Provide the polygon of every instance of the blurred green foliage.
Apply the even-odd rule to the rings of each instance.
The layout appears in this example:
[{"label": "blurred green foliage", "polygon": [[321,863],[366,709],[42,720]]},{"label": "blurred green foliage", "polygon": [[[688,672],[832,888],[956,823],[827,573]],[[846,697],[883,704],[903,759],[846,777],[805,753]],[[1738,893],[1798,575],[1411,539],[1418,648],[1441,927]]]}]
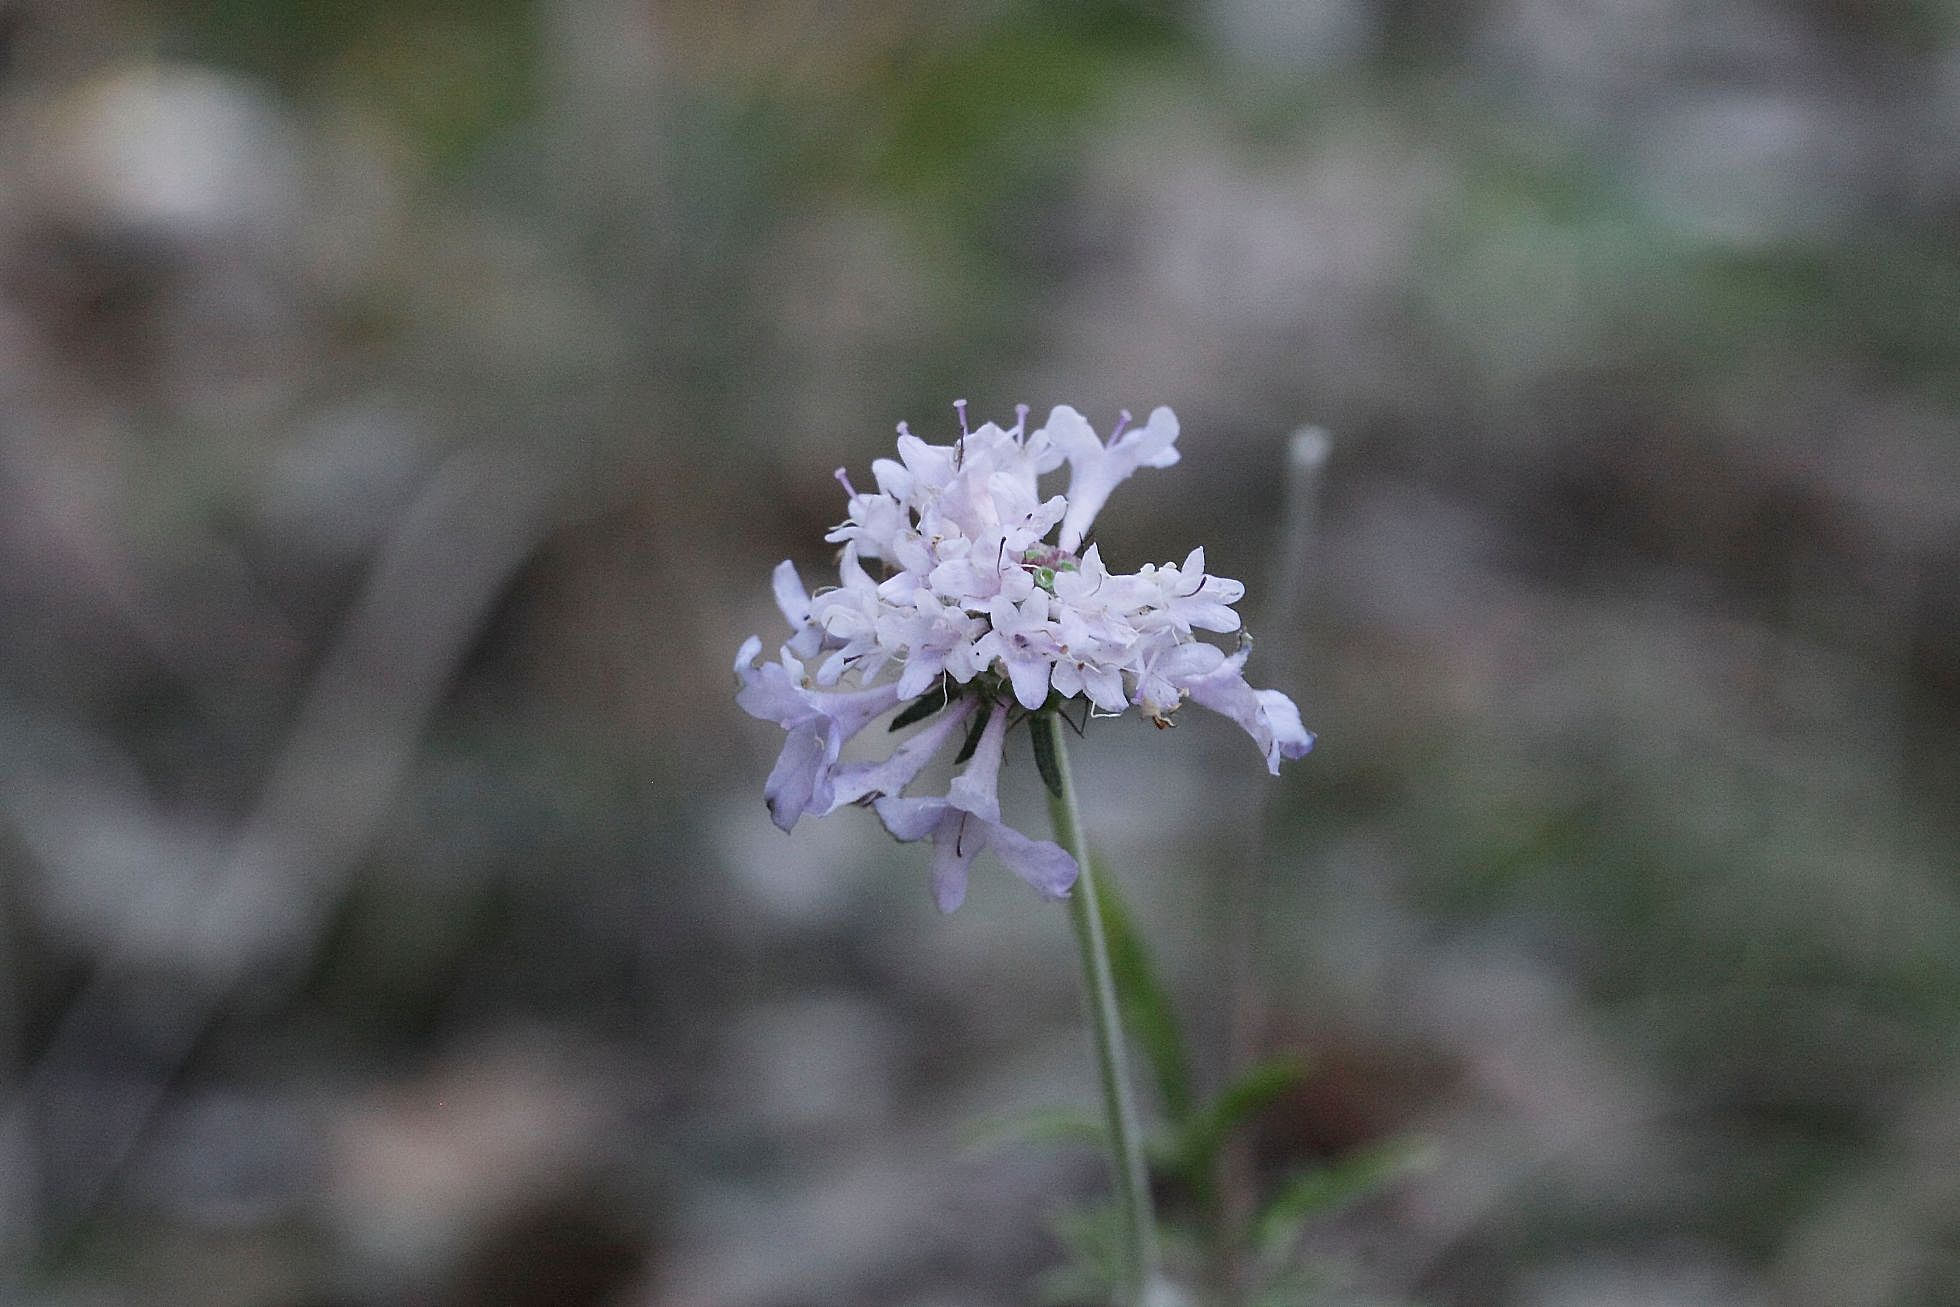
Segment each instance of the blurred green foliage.
[{"label": "blurred green foliage", "polygon": [[538,107],[538,14],[533,0],[416,0],[408,5],[380,0],[167,0],[171,36],[198,58],[270,79],[288,94],[304,97],[327,88],[385,119],[439,177],[461,177],[484,147],[520,124]]}]

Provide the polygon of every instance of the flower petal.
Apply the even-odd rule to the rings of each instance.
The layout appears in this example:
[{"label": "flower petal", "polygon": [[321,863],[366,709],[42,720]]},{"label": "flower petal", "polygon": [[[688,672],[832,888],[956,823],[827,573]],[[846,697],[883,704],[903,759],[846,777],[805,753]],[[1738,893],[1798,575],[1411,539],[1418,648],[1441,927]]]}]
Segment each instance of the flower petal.
[{"label": "flower petal", "polygon": [[787,832],[811,806],[827,759],[825,733],[816,722],[801,725],[791,731],[764,788],[765,802],[776,825]]},{"label": "flower petal", "polygon": [[1157,406],[1150,414],[1144,426],[1129,433],[1117,445],[1127,448],[1136,465],[1159,469],[1170,467],[1179,462],[1181,455],[1174,445],[1180,430],[1175,413],[1167,406]]},{"label": "flower petal", "polygon": [[[816,715],[803,691],[792,682],[782,662],[768,662],[757,668],[739,657],[734,669],[743,682],[736,696],[738,705],[751,716],[788,728],[798,725]],[[752,650],[759,647],[759,641],[752,638],[742,646],[742,653],[754,657]]]},{"label": "flower petal", "polygon": [[1052,665],[1047,658],[1034,655],[1019,654],[1004,656],[1017,701],[1029,711],[1038,710],[1047,700]]},{"label": "flower petal", "polygon": [[945,798],[931,797],[908,798],[887,796],[876,801],[874,808],[889,833],[900,842],[916,841],[930,834],[950,807]]},{"label": "flower petal", "polygon": [[898,701],[916,698],[925,693],[945,671],[945,652],[916,648],[906,662],[896,687]]},{"label": "flower petal", "polygon": [[810,613],[810,599],[791,560],[783,560],[772,572],[772,587],[776,603],[792,629],[800,629],[808,624]]},{"label": "flower petal", "polygon": [[1298,707],[1290,698],[1278,690],[1266,689],[1255,691],[1265,719],[1272,733],[1273,743],[1268,749],[1268,769],[1277,775],[1279,759],[1294,760],[1304,756],[1313,749],[1316,737],[1303,726]]},{"label": "flower petal", "polygon": [[988,825],[964,812],[947,812],[935,831],[931,873],[931,885],[936,904],[942,913],[950,913],[958,908],[965,899],[969,871],[973,858],[987,845]]},{"label": "flower petal", "polygon": [[1083,669],[1084,686],[1093,705],[1104,713],[1118,714],[1129,706],[1123,690],[1121,674],[1115,668],[1090,665]]},{"label": "flower petal", "polygon": [[1051,899],[1065,899],[1079,876],[1079,868],[1074,858],[1054,842],[1034,840],[1007,826],[996,823],[988,829],[990,847],[1003,864],[1045,897]]},{"label": "flower petal", "polygon": [[831,795],[825,814],[872,795],[897,795],[914,780],[957,730],[961,729],[975,706],[969,698],[942,711],[927,725],[901,744],[886,759],[840,767],[833,773]]},{"label": "flower petal", "polygon": [[947,800],[952,806],[991,822],[999,821],[998,774],[1002,763],[1008,711],[1003,703],[994,707],[968,766],[950,784]]},{"label": "flower petal", "polygon": [[1245,730],[1265,756],[1270,774],[1278,775],[1280,760],[1299,758],[1311,749],[1314,737],[1304,730],[1297,708],[1287,696],[1275,690],[1256,691],[1247,684],[1241,671],[1247,650],[1243,648],[1212,672],[1183,681],[1181,687],[1198,704],[1233,719]]},{"label": "flower petal", "polygon": [[1144,465],[1155,468],[1169,467],[1180,459],[1175,444],[1179,428],[1174,414],[1167,407],[1154,409],[1145,427],[1126,433],[1109,446],[1102,446],[1079,413],[1071,408],[1059,407],[1051,413],[1047,430],[1056,444],[1064,450],[1071,465],[1071,479],[1067,497],[1070,504],[1061,524],[1059,544],[1064,551],[1074,553],[1113,489]]}]

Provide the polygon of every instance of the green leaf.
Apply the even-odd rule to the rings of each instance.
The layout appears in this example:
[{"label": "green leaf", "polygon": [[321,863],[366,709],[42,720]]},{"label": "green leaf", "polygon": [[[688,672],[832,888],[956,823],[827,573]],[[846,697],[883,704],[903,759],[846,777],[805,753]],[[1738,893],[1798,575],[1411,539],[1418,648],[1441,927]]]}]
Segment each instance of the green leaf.
[{"label": "green leaf", "polygon": [[896,715],[888,727],[889,731],[896,731],[924,719],[941,710],[959,697],[959,687],[951,687],[942,679],[941,686],[915,700]]},{"label": "green leaf", "polygon": [[1063,782],[1058,759],[1056,755],[1054,733],[1057,723],[1052,715],[1045,712],[1030,718],[1030,737],[1038,770],[1049,791],[1058,799],[1063,796]]},{"label": "green leaf", "polygon": [[1150,1066],[1164,1111],[1173,1123],[1181,1123],[1192,1111],[1194,1100],[1187,1055],[1170,996],[1159,980],[1143,940],[1139,936],[1111,876],[1095,877],[1096,892],[1123,1022]]},{"label": "green leaf", "polygon": [[1040,1278],[1037,1300],[1047,1307],[1067,1307],[1072,1304],[1107,1303],[1114,1299],[1122,1282],[1124,1219],[1121,1207],[1109,1202],[1095,1202],[1063,1209],[1049,1220],[1049,1229],[1063,1249],[1063,1262]]},{"label": "green leaf", "polygon": [[977,713],[965,739],[955,759],[955,765],[962,764],[969,760],[977,749],[982,735],[991,716],[990,712],[984,710]]},{"label": "green leaf", "polygon": [[1093,1114],[1074,1107],[1049,1107],[979,1123],[967,1132],[965,1143],[969,1148],[984,1149],[1010,1143],[1079,1144],[1101,1149],[1106,1146],[1106,1131],[1100,1119]]},{"label": "green leaf", "polygon": [[1397,1140],[1351,1152],[1329,1163],[1296,1174],[1281,1185],[1260,1211],[1254,1226],[1254,1241],[1261,1252],[1270,1257],[1285,1256],[1309,1223],[1339,1207],[1377,1193],[1394,1180],[1430,1164],[1431,1151],[1419,1141]]},{"label": "green leaf", "polygon": [[1305,1063],[1294,1056],[1281,1056],[1254,1063],[1202,1110],[1194,1114],[1182,1132],[1179,1151],[1184,1164],[1194,1176],[1208,1173],[1228,1136],[1299,1084],[1308,1073]]},{"label": "green leaf", "polygon": [[[1125,1220],[1121,1206],[1107,1200],[1068,1206],[1052,1214],[1047,1223],[1063,1254],[1063,1263],[1041,1277],[1036,1300],[1051,1307],[1104,1307],[1119,1298],[1124,1277]],[[1179,1222],[1167,1219],[1159,1221],[1158,1234],[1164,1264],[1175,1268],[1199,1264],[1204,1248],[1196,1232]]]},{"label": "green leaf", "polygon": [[1210,1112],[1221,1128],[1229,1129],[1256,1115],[1303,1081],[1308,1073],[1306,1063],[1297,1056],[1283,1055],[1256,1062],[1221,1092]]}]

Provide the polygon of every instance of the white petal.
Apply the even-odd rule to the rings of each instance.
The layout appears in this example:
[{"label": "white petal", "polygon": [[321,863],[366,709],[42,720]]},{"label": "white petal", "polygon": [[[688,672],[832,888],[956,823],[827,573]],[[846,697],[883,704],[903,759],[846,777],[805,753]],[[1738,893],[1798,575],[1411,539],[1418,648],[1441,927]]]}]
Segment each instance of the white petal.
[{"label": "white petal", "polygon": [[924,694],[938,679],[944,670],[945,662],[944,654],[927,651],[915,651],[907,661],[896,687],[896,697],[900,700],[910,700]]},{"label": "white petal", "polygon": [[1310,753],[1316,737],[1304,728],[1297,705],[1279,690],[1266,689],[1255,692],[1271,732],[1273,743],[1268,752],[1269,770],[1277,774],[1279,761],[1296,759]]},{"label": "white petal", "polygon": [[913,781],[971,714],[975,704],[969,698],[941,711],[933,720],[900,745],[886,759],[840,767],[833,774],[830,801],[826,813],[871,795],[897,795]]},{"label": "white petal", "polygon": [[818,724],[810,723],[791,731],[764,788],[764,797],[773,821],[784,831],[790,831],[800,816],[811,807],[818,777],[826,758],[826,744]]},{"label": "white petal", "polygon": [[1072,661],[1065,660],[1054,665],[1051,674],[1051,684],[1053,692],[1065,698],[1072,698],[1084,689],[1083,667]]},{"label": "white petal", "polygon": [[791,560],[783,560],[772,572],[772,587],[776,603],[792,629],[802,629],[809,621],[810,599]]},{"label": "white petal", "polygon": [[960,906],[966,894],[969,868],[975,855],[987,846],[987,825],[963,813],[955,815],[950,813],[944,817],[935,833],[931,871],[931,884],[936,904],[942,913],[950,913]]},{"label": "white petal", "polygon": [[1161,675],[1180,683],[1186,679],[1215,672],[1231,660],[1215,646],[1199,642],[1194,642],[1177,646],[1165,652],[1154,669]]},{"label": "white petal", "polygon": [[852,655],[848,649],[839,649],[832,652],[819,667],[815,679],[820,686],[834,686],[845,670]]},{"label": "white petal", "polygon": [[1238,602],[1245,594],[1244,584],[1234,579],[1219,577],[1210,577],[1206,582],[1205,593],[1216,601],[1229,604]]},{"label": "white petal", "polygon": [[812,707],[806,693],[795,685],[784,665],[779,662],[764,663],[759,669],[738,662],[736,670],[743,683],[736,696],[737,704],[751,716],[774,723],[788,729],[819,715]]},{"label": "white petal", "polygon": [[970,761],[964,771],[951,782],[947,797],[950,805],[990,821],[999,821],[998,775],[1002,761],[1008,713],[1006,705],[995,706]]},{"label": "white petal", "polygon": [[1104,456],[1094,455],[1087,466],[1078,464],[1072,477],[1068,493],[1069,507],[1062,522],[1058,543],[1062,550],[1072,552],[1078,547],[1119,479],[1109,474]]},{"label": "white petal", "polygon": [[1129,706],[1123,690],[1121,674],[1115,668],[1093,665],[1086,665],[1083,672],[1084,683],[1092,703],[1105,713],[1122,713]]},{"label": "white petal", "polygon": [[1031,711],[1038,709],[1045,703],[1048,696],[1051,664],[1043,657],[1027,655],[1009,655],[1005,659],[1016,697],[1021,706]]},{"label": "white petal", "polygon": [[1176,464],[1181,458],[1174,444],[1179,434],[1179,424],[1174,412],[1167,407],[1160,406],[1152,410],[1143,429],[1126,434],[1124,443],[1136,442],[1132,454],[1139,465],[1162,469]]},{"label": "white petal", "polygon": [[1178,605],[1175,613],[1191,627],[1224,634],[1235,631],[1241,626],[1241,619],[1235,610],[1225,604],[1199,598]]},{"label": "white petal", "polygon": [[864,729],[871,721],[897,705],[901,697],[896,685],[889,684],[858,691],[830,692],[811,691],[808,696],[831,722],[840,742],[850,739]]},{"label": "white petal", "polygon": [[875,584],[862,567],[859,558],[859,552],[855,544],[846,544],[839,561],[840,579],[847,590],[854,591],[875,591]]},{"label": "white petal", "polygon": [[876,801],[874,808],[889,833],[900,842],[915,841],[931,834],[950,807],[943,798],[913,798],[887,797]]},{"label": "white petal", "polygon": [[1312,746],[1312,736],[1303,729],[1294,703],[1278,691],[1255,691],[1247,684],[1240,669],[1244,663],[1243,650],[1211,673],[1184,681],[1182,688],[1200,705],[1231,718],[1247,731],[1266,759],[1270,774],[1278,775],[1280,760],[1302,757]]},{"label": "white petal", "polygon": [[1044,896],[1051,899],[1065,898],[1079,876],[1079,868],[1073,857],[1054,842],[1033,840],[1008,826],[995,824],[988,831],[990,847],[1003,864]]},{"label": "white petal", "polygon": [[1101,444],[1091,425],[1081,413],[1069,405],[1060,405],[1053,408],[1044,426],[1035,434],[1037,438],[1044,437],[1067,456],[1092,448],[1100,448]]},{"label": "white petal", "polygon": [[894,460],[881,458],[874,461],[872,465],[873,475],[881,493],[901,501],[907,498],[914,487],[915,478],[902,464]]}]

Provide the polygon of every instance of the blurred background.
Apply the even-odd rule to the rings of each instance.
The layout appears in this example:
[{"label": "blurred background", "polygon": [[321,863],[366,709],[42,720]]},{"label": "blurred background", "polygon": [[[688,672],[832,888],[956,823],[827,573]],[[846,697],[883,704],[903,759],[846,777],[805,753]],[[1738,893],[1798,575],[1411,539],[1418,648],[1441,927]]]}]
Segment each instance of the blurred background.
[{"label": "blurred background", "polygon": [[[1960,1304],[1960,10],[1946,0],[1108,0],[1065,4],[775,0],[0,0],[0,1302],[229,1306],[1027,1304],[1063,1258],[1054,1218],[1101,1191],[1099,1158],[1063,1143],[973,1142],[995,1122],[1093,1094],[1065,915],[989,864],[956,916],[933,912],[922,858],[854,811],[778,833],[759,797],[781,733],[736,711],[728,662],[743,635],[779,636],[767,570],[785,556],[820,578],[842,462],[862,475],[901,419],[946,440],[955,397],[1004,420],[1015,405],[1178,410],[1186,461],[1129,483],[1098,524],[1112,566],[1184,557],[1248,582],[1255,679],[1293,694],[1321,745],[1276,781],[1227,722],[1099,722],[1074,750],[1094,838],[1151,943],[1211,1085],[1245,1052],[1298,1053],[1310,1076],[1261,1115],[1247,1167],[1273,1176],[1388,1139],[1422,1140],[1423,1164],[1307,1228],[1318,1302],[1581,1307]],[[1288,475],[1288,439],[1305,423],[1330,434],[1325,462]],[[1017,751],[1009,805],[1041,829],[1039,786]]]}]

